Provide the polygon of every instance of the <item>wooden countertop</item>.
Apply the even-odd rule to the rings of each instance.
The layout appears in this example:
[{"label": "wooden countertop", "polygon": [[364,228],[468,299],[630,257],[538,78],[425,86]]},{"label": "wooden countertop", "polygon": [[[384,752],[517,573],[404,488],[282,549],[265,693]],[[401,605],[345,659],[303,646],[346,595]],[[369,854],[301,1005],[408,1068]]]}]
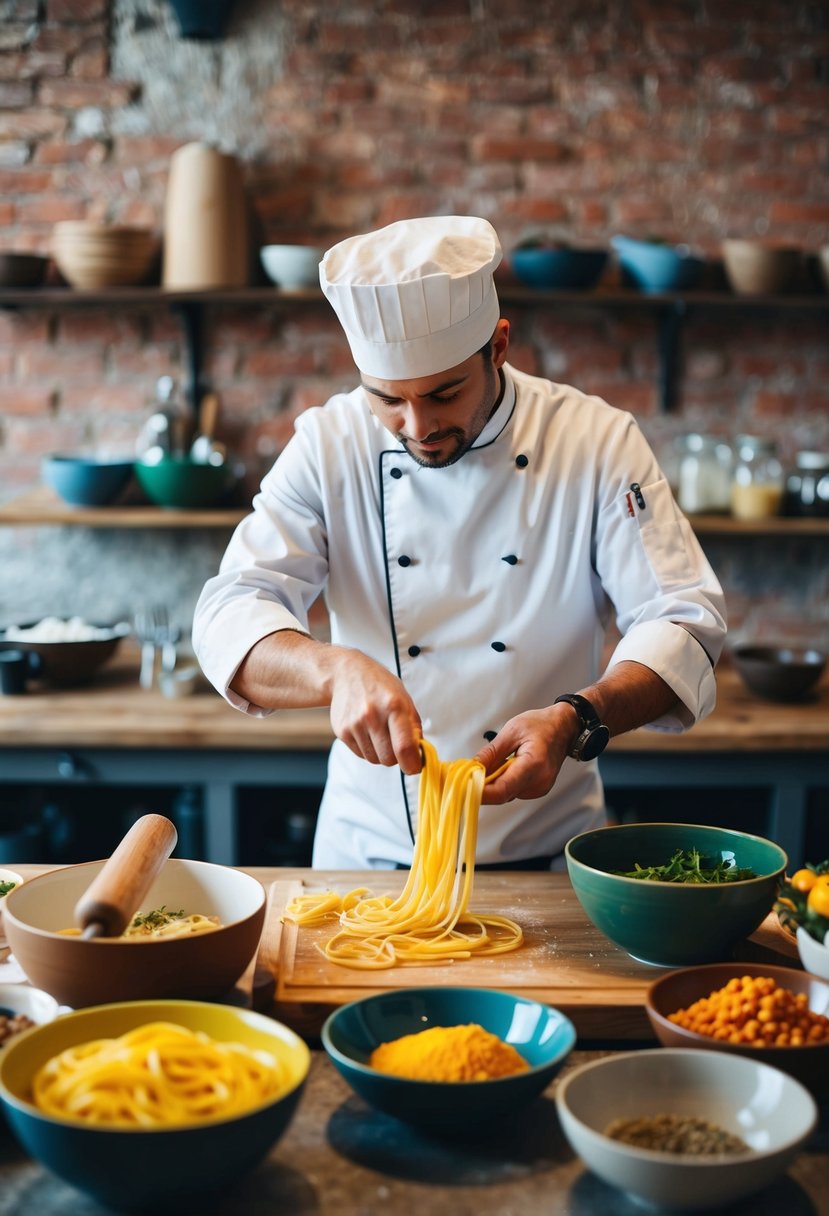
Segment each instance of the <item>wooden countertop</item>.
[{"label": "wooden countertop", "polygon": [[[262,720],[234,711],[206,684],[192,696],[169,700],[157,690],[142,690],[138,683],[138,656],[126,645],[88,686],[64,689],[34,684],[21,696],[0,696],[0,748],[125,748],[326,751],[332,738],[327,709],[280,711]],[[829,678],[823,681],[814,700],[786,705],[763,701],[749,692],[731,667],[721,665],[718,671],[719,696],[716,711],[684,736],[639,729],[611,742],[614,752],[667,752],[690,753],[794,751],[811,752],[829,750]]]}]

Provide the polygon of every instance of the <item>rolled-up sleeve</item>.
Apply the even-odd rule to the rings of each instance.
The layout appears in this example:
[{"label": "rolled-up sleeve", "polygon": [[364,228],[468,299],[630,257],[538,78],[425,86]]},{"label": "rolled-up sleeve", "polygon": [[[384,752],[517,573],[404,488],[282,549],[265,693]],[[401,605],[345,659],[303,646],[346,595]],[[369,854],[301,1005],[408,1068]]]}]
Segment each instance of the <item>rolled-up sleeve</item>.
[{"label": "rolled-up sleeve", "polygon": [[723,591],[688,522],[677,507],[671,489],[632,418],[622,434],[618,452],[610,454],[612,466],[625,472],[606,477],[596,528],[596,567],[603,586],[614,604],[618,629],[622,636],[611,657],[609,667],[626,660],[639,662],[656,672],[677,694],[677,709],[650,723],[652,729],[680,732],[710,713],[716,702],[715,666],[726,635],[726,612]]},{"label": "rolled-up sleeve", "polygon": [[252,512],[237,526],[222,560],[219,573],[205,584],[195,608],[193,627],[193,648],[205,675],[232,706],[255,716],[265,716],[271,711],[248,703],[229,688],[242,661],[255,644],[274,632],[287,629],[308,633],[308,611],[323,589],[328,571],[327,537],[314,475],[314,462],[300,433],[294,436],[255,496]]}]

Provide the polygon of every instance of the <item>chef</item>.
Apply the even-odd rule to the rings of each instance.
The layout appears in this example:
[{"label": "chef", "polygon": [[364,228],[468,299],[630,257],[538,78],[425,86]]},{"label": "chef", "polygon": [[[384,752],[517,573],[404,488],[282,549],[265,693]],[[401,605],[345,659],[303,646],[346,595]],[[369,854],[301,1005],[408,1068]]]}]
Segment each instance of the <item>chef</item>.
[{"label": "chef", "polygon": [[[410,864],[416,827],[421,736],[431,740],[442,760],[477,756],[491,773],[511,754],[514,762],[484,790],[476,863],[511,868],[556,868],[567,839],[606,820],[597,758],[610,736],[644,725],[664,731],[682,732],[711,711],[715,702],[714,672],[726,629],[722,591],[633,416],[581,391],[522,373],[507,363],[510,323],[501,317],[493,276],[502,254],[493,226],[477,217],[442,216],[403,221],[334,245],[320,264],[320,282],[344,329],[361,384],[298,417],[294,435],[267,476],[196,607],[193,642],[205,674],[233,707],[259,717],[285,707],[328,706],[335,737],[315,836],[313,865],[324,868],[388,868]],[[331,642],[310,635],[307,613],[322,594],[330,617]],[[615,621],[620,639],[602,671],[606,630]]]}]

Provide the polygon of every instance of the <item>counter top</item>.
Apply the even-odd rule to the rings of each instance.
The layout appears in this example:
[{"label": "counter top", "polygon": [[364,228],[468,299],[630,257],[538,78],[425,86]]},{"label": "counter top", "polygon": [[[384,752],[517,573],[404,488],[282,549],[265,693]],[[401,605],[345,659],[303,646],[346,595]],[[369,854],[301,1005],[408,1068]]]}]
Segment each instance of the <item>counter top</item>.
[{"label": "counter top", "polygon": [[[285,1135],[261,1165],[234,1188],[230,1196],[199,1210],[199,1216],[261,1216],[282,1212],[294,1216],[394,1216],[426,1211],[432,1216],[590,1216],[638,1216],[644,1209],[591,1174],[569,1148],[558,1123],[554,1100],[557,1081],[573,1068],[609,1052],[575,1050],[544,1094],[524,1111],[485,1136],[464,1142],[429,1138],[368,1107],[346,1084],[320,1050],[314,1050],[310,1075],[296,1114]],[[104,1216],[109,1212],[30,1160],[14,1141],[0,1131],[0,1216]],[[740,1204],[716,1210],[722,1216],[780,1216],[781,1211],[806,1216],[829,1216],[826,1181],[829,1165],[828,1111],[823,1107],[819,1132],[777,1183]]]},{"label": "counter top", "polygon": [[[234,710],[205,683],[194,695],[170,700],[156,690],[142,690],[138,683],[138,656],[126,645],[85,687],[61,688],[32,684],[23,696],[0,696],[0,748],[125,748],[326,751],[333,739],[327,709],[284,710],[259,720]],[[641,729],[612,740],[609,751],[642,753],[671,752],[689,753],[794,751],[813,752],[829,749],[829,678],[823,681],[814,700],[785,705],[764,701],[749,692],[733,669],[721,664],[718,670],[718,705],[712,714],[683,736]]]}]

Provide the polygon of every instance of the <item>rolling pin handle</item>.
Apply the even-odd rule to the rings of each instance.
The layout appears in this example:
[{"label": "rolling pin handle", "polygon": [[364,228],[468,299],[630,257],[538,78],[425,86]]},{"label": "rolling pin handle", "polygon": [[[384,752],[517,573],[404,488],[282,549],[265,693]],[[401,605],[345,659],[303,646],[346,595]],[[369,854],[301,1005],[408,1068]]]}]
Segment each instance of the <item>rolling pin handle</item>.
[{"label": "rolling pin handle", "polygon": [[177,843],[177,831],[173,822],[161,815],[147,814],[135,822],[76,904],[74,910],[75,922],[83,931],[83,937],[117,937],[123,932]]}]

